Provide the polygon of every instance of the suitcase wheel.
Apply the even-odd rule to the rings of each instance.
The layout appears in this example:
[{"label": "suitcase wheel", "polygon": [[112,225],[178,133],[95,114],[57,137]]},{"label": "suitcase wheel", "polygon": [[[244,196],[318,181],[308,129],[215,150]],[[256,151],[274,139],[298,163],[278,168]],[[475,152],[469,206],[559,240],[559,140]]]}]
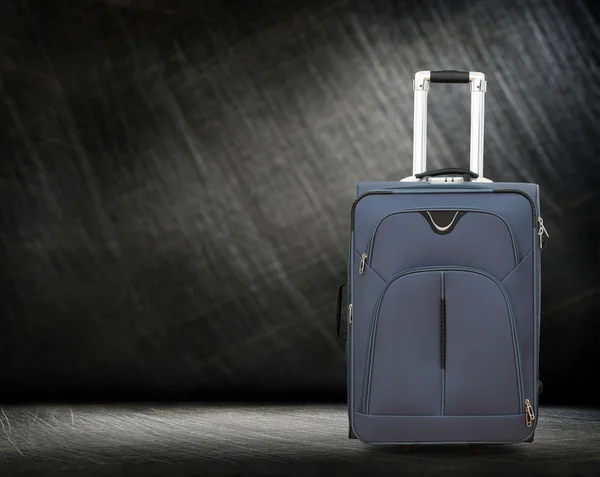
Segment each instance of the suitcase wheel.
[{"label": "suitcase wheel", "polygon": [[353,430],[351,426],[349,424],[348,438],[351,439],[357,439],[357,437]]},{"label": "suitcase wheel", "polygon": [[485,453],[485,446],[480,444],[470,444],[469,447],[470,452],[475,455],[480,455]]}]

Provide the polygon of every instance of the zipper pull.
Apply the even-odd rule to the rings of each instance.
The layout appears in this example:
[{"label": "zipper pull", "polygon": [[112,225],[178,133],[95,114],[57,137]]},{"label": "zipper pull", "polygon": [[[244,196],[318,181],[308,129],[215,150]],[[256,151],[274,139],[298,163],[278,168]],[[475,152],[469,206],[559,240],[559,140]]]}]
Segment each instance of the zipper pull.
[{"label": "zipper pull", "polygon": [[349,304],[348,319],[348,323],[351,324],[352,324],[352,304]]},{"label": "zipper pull", "polygon": [[533,422],[535,418],[534,412],[529,399],[525,399],[525,407],[526,421],[527,427],[531,427]]},{"label": "zipper pull", "polygon": [[543,234],[545,234],[549,239],[549,235],[547,231],[544,226],[542,216],[538,217],[539,227],[538,233],[540,242],[540,249],[544,248],[543,241]]},{"label": "zipper pull", "polygon": [[367,257],[367,253],[363,253],[361,257],[361,260],[359,268],[359,274],[363,274],[364,271],[365,261]]}]

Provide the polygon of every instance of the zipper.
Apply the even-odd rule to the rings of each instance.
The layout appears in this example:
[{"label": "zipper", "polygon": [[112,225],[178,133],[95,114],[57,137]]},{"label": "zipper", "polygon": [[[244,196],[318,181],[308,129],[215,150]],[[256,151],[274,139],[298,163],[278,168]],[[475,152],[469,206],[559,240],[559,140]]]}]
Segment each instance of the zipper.
[{"label": "zipper", "polygon": [[355,199],[352,205],[351,212],[351,232],[354,231],[354,215],[355,209],[359,201],[366,197],[370,195],[390,195],[394,192],[390,190],[372,190],[374,191],[369,191],[362,194]]},{"label": "zipper", "polygon": [[434,271],[458,271],[474,273],[484,276],[494,281],[502,293],[507,307],[511,329],[511,334],[516,368],[519,402],[523,402],[523,376],[522,364],[517,336],[517,330],[513,312],[508,295],[500,281],[492,275],[482,270],[468,267],[451,266],[449,267],[424,267],[406,270],[397,274],[386,283],[379,295],[376,304],[367,341],[368,346],[365,362],[366,363],[363,380],[363,413],[368,414],[373,361],[373,352],[381,305],[384,296],[387,290],[392,283],[401,277],[412,274],[429,272]]},{"label": "zipper", "polygon": [[[433,193],[443,193],[447,192],[460,193],[479,193],[483,192],[502,193],[514,193],[522,195],[529,201],[532,208],[532,226],[535,227],[537,214],[537,208],[532,198],[526,193],[518,189],[493,189],[477,187],[466,187],[463,185],[461,189],[455,189],[453,185],[449,187],[428,185],[426,186],[419,186],[411,188],[403,188],[403,190],[393,189],[395,190],[374,190],[363,193],[354,200],[351,210],[351,231],[354,231],[354,215],[355,209],[359,201],[370,195],[388,195],[396,193],[420,193],[424,192]],[[414,189],[424,189],[422,192]]]},{"label": "zipper", "polygon": [[529,399],[525,399],[525,411],[526,423],[527,427],[532,427],[533,421],[535,420],[535,416],[532,405],[531,404]]},{"label": "zipper", "polygon": [[364,270],[365,263],[368,256],[367,253],[363,253],[361,257],[361,259],[359,267],[359,274],[363,274]]},{"label": "zipper", "polygon": [[349,304],[348,319],[348,323],[351,324],[352,324],[352,304]]},{"label": "zipper", "polygon": [[532,208],[532,216],[533,226],[535,226],[537,213],[537,209],[535,203],[529,194],[526,193],[518,189],[493,189],[494,192],[503,193],[516,193],[521,195],[527,199],[529,201]]},{"label": "zipper", "polygon": [[389,190],[389,189],[367,191],[356,198],[352,204],[351,213],[351,231],[354,231],[354,213],[359,201],[370,195],[386,195],[406,193],[471,193],[492,192],[494,189],[484,189],[479,187],[475,187],[458,189],[454,186],[446,187],[448,186],[434,186],[428,185],[426,186],[419,186],[410,188],[406,187],[407,188]]},{"label": "zipper", "polygon": [[446,296],[445,289],[445,276],[443,270],[441,273],[441,289],[440,312],[440,336],[441,380],[441,415],[445,415],[445,382],[446,348],[446,309],[445,300]]},{"label": "zipper", "polygon": [[544,233],[549,239],[549,235],[543,223],[543,219],[540,215],[538,218],[539,227],[538,228],[538,233],[539,239],[540,249],[544,249],[544,241],[543,237]]},{"label": "zipper", "polygon": [[[398,214],[425,211],[432,209],[439,210],[457,210],[456,208],[442,207],[427,208],[420,208],[406,209],[402,211],[391,212],[380,219],[375,226],[372,232],[368,243],[367,252],[363,254],[360,267],[364,268],[364,263],[371,264],[373,260],[373,249],[375,237],[379,227],[384,220],[391,216]],[[518,264],[519,260],[518,248],[513,229],[503,217],[495,212],[476,208],[460,208],[459,210],[465,210],[480,213],[486,213],[496,217],[503,221],[507,228],[511,238],[515,262],[515,266]],[[359,273],[362,274],[362,273],[359,267]]]}]

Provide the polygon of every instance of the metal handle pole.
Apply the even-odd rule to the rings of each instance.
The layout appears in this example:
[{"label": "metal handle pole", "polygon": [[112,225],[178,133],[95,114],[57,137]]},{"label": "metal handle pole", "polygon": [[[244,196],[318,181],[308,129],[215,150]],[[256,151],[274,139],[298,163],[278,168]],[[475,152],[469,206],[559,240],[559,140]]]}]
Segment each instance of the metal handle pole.
[{"label": "metal handle pole", "polygon": [[413,176],[426,171],[426,156],[427,134],[427,100],[430,83],[430,71],[422,71],[415,74],[413,81],[414,97],[414,125],[413,148]]},{"label": "metal handle pole", "polygon": [[486,77],[481,73],[475,73],[473,72],[469,74],[471,93],[471,119],[470,170],[478,174],[483,178],[484,129],[485,102],[486,82]]},{"label": "metal handle pole", "polygon": [[[414,98],[414,128],[413,151],[413,176],[427,171],[426,170],[427,118],[427,101],[432,71],[421,71],[416,73],[413,80]],[[483,177],[483,146],[486,79],[484,73],[474,72],[468,72],[468,80],[471,90],[471,122],[470,157],[470,170]],[[450,81],[445,81],[442,75],[442,80],[436,78],[436,82],[459,82],[450,77]],[[432,72],[438,74],[444,72]]]},{"label": "metal handle pole", "polygon": [[428,90],[415,90],[414,101],[414,130],[413,153],[413,174],[425,172],[426,168],[427,127],[427,100]]}]

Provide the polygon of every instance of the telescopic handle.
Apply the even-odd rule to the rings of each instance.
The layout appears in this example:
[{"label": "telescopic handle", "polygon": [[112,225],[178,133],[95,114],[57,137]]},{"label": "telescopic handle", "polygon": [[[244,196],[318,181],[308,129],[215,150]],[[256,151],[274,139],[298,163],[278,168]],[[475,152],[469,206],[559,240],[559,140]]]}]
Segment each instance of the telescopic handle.
[{"label": "telescopic handle", "polygon": [[487,84],[485,74],[478,72],[468,72],[449,70],[443,71],[421,71],[414,74],[413,87],[415,93],[414,100],[414,131],[413,154],[413,177],[426,171],[427,108],[427,99],[430,83],[470,83],[471,97],[471,119],[470,170],[482,177],[483,173],[483,151],[484,129],[485,95]]}]

